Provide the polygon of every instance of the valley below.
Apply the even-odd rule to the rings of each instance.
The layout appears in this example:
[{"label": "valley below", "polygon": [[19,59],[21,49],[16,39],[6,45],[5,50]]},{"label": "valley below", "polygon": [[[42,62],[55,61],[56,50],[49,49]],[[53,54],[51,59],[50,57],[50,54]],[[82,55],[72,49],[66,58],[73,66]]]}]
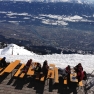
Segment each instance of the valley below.
[{"label": "valley below", "polygon": [[88,53],[93,54],[94,50],[94,41],[93,43],[94,37],[94,32],[90,31],[84,31],[73,29],[73,30],[69,28],[62,28],[62,26],[47,26],[39,25],[41,26],[27,25],[19,25],[3,23],[4,24],[0,24],[0,41],[6,43],[14,43],[19,45],[24,46],[29,50],[31,50],[37,53],[42,54],[47,54],[58,53],[60,54],[61,52],[66,54],[77,53],[87,54]]},{"label": "valley below", "polygon": [[90,5],[85,4],[73,3],[69,3],[65,2],[61,3],[62,2],[54,3],[48,2],[50,3],[34,2],[30,3],[28,2],[24,2],[18,1],[20,2],[6,1],[1,1],[0,4],[0,42],[7,43],[5,44],[14,43],[20,46],[24,46],[27,49],[36,53],[41,54],[51,54],[56,53],[61,54],[59,53],[68,54],[76,53],[85,54],[94,54],[94,7]]}]

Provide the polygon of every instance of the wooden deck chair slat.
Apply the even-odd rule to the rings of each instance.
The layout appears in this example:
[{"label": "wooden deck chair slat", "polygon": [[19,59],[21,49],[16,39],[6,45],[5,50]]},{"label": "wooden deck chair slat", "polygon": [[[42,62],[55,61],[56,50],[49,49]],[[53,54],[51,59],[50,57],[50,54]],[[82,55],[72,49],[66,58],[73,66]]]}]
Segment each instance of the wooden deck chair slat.
[{"label": "wooden deck chair slat", "polygon": [[15,73],[14,77],[18,77],[21,71],[21,69],[23,69],[25,65],[26,64],[22,64],[16,73]]},{"label": "wooden deck chair slat", "polygon": [[49,69],[48,71],[47,78],[55,79],[54,78],[54,69]]},{"label": "wooden deck chair slat", "polygon": [[25,75],[26,74],[22,72],[20,76],[18,77],[23,78]]},{"label": "wooden deck chair slat", "polygon": [[40,81],[44,81],[45,79],[45,75],[42,75],[40,79]]},{"label": "wooden deck chair slat", "polygon": [[9,73],[13,71],[13,70],[20,62],[20,60],[17,60],[13,62],[13,63],[6,67],[4,71]]},{"label": "wooden deck chair slat", "polygon": [[56,66],[55,68],[55,83],[59,83],[58,72],[58,68]]},{"label": "wooden deck chair slat", "polygon": [[82,81],[80,81],[79,84],[79,86],[84,86]]},{"label": "wooden deck chair slat", "polygon": [[0,74],[1,75],[6,72],[8,73],[12,72],[15,67],[20,63],[20,60],[17,60],[13,62],[8,65]]},{"label": "wooden deck chair slat", "polygon": [[27,70],[27,72],[22,72],[19,77],[19,78],[23,78],[25,75],[26,73],[27,75],[28,70],[32,67],[30,66]]},{"label": "wooden deck chair slat", "polygon": [[48,70],[47,78],[55,79],[54,78],[55,73],[54,75],[55,69],[55,64],[51,64],[50,63],[49,68],[52,67],[52,68]]},{"label": "wooden deck chair slat", "polygon": [[31,65],[28,70],[27,75],[31,75],[30,76],[34,75],[34,70],[32,69],[32,65]]},{"label": "wooden deck chair slat", "polygon": [[67,79],[64,79],[64,84],[67,84]]},{"label": "wooden deck chair slat", "polygon": [[55,68],[55,64],[49,64],[49,67],[51,67]]},{"label": "wooden deck chair slat", "polygon": [[[55,79],[54,78],[54,72],[55,64],[50,64],[49,67],[53,67],[53,69],[49,69],[48,71],[47,78]],[[44,81],[45,79],[45,75],[42,75],[40,79],[40,81]]]}]

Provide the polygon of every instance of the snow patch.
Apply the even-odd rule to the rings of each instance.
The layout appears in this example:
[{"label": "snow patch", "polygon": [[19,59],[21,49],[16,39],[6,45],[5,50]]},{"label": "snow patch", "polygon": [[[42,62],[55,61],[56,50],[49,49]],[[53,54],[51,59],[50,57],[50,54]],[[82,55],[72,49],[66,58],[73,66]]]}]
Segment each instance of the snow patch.
[{"label": "snow patch", "polygon": [[15,44],[11,44],[6,47],[1,51],[1,55],[32,55],[33,53],[25,49],[23,48],[25,47],[19,47],[19,46]]}]

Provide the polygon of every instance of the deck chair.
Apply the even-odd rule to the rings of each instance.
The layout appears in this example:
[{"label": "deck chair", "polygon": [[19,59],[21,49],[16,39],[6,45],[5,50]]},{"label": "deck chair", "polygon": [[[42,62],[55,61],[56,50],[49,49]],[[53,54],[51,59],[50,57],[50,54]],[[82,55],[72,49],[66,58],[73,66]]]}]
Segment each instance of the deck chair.
[{"label": "deck chair", "polygon": [[[48,75],[47,73],[47,78],[46,79],[54,79],[55,66],[54,64],[50,64],[49,66]],[[42,75],[40,79],[40,81],[44,81],[45,80],[45,75]],[[50,68],[51,66],[51,70]]]},{"label": "deck chair", "polygon": [[[27,73],[28,76],[30,76],[34,75],[34,70],[32,66],[33,65],[31,65],[28,70]],[[37,63],[34,63],[34,65],[35,67]]]},{"label": "deck chair", "polygon": [[[34,70],[32,65],[31,65],[27,73],[27,75],[32,76],[36,76],[35,79],[38,80],[39,80],[40,76],[40,73],[36,73],[35,75],[35,70]],[[35,68],[37,66],[37,62],[35,62],[33,64]]]},{"label": "deck chair", "polygon": [[30,76],[33,75],[34,75],[34,70],[32,69],[32,65],[30,65],[30,66],[27,70],[27,72],[22,72],[19,77],[22,78],[26,75],[25,74]]},{"label": "deck chair", "polygon": [[58,69],[59,68],[55,67],[55,77],[54,81],[55,83],[59,83],[59,79],[58,76],[59,78],[58,73]]},{"label": "deck chair", "polygon": [[47,78],[54,79],[55,75],[55,64],[50,64],[49,66],[48,75],[47,73]]},{"label": "deck chair", "polygon": [[11,73],[11,78],[12,76],[12,72],[20,62],[20,60],[15,60],[15,61],[9,64],[0,74],[1,75],[3,75],[5,73]]},{"label": "deck chair", "polygon": [[15,74],[14,77],[18,77],[25,65],[26,64],[22,64]]}]

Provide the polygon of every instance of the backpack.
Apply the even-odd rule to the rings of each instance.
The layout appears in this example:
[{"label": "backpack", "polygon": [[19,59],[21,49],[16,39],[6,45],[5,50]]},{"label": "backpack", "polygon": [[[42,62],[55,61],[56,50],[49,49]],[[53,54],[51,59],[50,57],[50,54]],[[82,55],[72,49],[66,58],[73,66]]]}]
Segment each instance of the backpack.
[{"label": "backpack", "polygon": [[41,71],[41,67],[40,66],[36,66],[35,71],[36,72],[40,72]]}]

